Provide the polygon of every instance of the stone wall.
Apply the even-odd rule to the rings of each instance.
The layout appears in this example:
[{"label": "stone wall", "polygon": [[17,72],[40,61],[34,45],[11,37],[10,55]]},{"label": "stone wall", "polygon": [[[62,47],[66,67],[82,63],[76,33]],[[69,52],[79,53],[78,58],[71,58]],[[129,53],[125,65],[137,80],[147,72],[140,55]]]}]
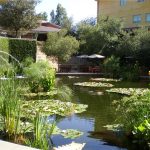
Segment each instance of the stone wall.
[{"label": "stone wall", "polygon": [[42,51],[42,46],[38,45],[37,48],[36,58],[36,62],[41,61],[48,61],[48,62],[50,65],[51,66],[54,68],[55,68],[56,71],[58,71],[58,59],[57,58],[52,56],[48,56],[43,52]]}]

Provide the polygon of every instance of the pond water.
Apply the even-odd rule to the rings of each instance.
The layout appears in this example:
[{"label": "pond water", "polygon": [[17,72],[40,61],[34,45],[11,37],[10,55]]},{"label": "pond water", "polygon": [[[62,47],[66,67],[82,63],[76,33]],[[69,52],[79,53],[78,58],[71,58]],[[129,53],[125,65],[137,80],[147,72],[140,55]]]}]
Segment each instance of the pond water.
[{"label": "pond water", "polygon": [[[58,127],[62,129],[76,129],[81,131],[85,133],[80,137],[72,140],[70,139],[66,139],[59,135],[52,136],[52,141],[55,146],[59,146],[71,143],[73,141],[80,143],[86,143],[84,150],[128,150],[133,149],[132,147],[122,134],[117,133],[108,131],[105,126],[109,124],[113,124],[115,122],[116,116],[115,109],[112,105],[112,101],[115,100],[119,100],[121,97],[121,95],[115,94],[106,93],[105,90],[111,88],[87,88],[76,86],[73,85],[73,83],[86,81],[90,81],[88,77],[73,78],[64,77],[59,80],[64,84],[68,85],[72,89],[74,93],[74,97],[72,101],[72,102],[77,103],[87,104],[88,106],[87,111],[83,112],[84,113],[74,115],[69,117],[59,119],[58,123]],[[133,82],[110,82],[116,86],[113,87],[122,87],[126,88],[130,87],[131,88],[136,87],[143,88],[148,87],[148,82],[137,82],[139,83]],[[94,91],[98,91],[101,95],[94,95]]]}]

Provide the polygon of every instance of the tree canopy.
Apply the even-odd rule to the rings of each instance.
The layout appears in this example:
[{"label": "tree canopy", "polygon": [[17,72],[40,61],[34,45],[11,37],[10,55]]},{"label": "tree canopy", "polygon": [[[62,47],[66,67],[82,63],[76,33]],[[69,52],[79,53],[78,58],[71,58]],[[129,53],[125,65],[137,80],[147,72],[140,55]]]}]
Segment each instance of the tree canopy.
[{"label": "tree canopy", "polygon": [[58,4],[55,12],[53,9],[50,14],[51,18],[50,22],[52,23],[56,23],[55,24],[60,26],[69,30],[71,29],[72,23],[73,22],[71,17],[70,19],[67,15],[66,9],[60,4]]},{"label": "tree canopy", "polygon": [[44,49],[45,53],[48,55],[56,56],[60,59],[58,60],[64,61],[68,61],[73,54],[76,53],[79,47],[79,43],[74,37],[66,35],[67,31],[65,30],[61,30],[61,31],[57,33],[58,32],[52,32],[48,34],[48,38],[45,44]]},{"label": "tree canopy", "polygon": [[88,21],[81,21],[83,22],[79,23],[77,33],[80,40],[80,53],[87,54],[97,53],[101,53],[105,55],[111,55],[111,54],[114,49],[114,45],[118,40],[119,35],[122,31],[122,25],[120,21],[119,20],[111,19],[106,20],[102,18],[99,23],[98,23],[95,25],[92,24]]},{"label": "tree canopy", "polygon": [[47,21],[48,20],[48,16],[46,12],[42,12],[37,15],[39,18],[40,19]]},{"label": "tree canopy", "polygon": [[0,26],[1,26],[6,29],[7,29],[12,32],[15,37],[18,37],[21,31],[27,30],[31,29],[37,25],[37,16],[35,12],[35,7],[39,1],[37,0],[9,0],[5,3],[3,3],[1,4],[0,13]]}]

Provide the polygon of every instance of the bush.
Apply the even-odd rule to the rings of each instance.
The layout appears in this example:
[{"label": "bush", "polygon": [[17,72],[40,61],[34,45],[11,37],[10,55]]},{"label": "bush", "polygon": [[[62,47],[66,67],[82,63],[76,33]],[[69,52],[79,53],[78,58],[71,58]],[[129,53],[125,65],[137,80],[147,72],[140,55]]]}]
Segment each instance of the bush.
[{"label": "bush", "polygon": [[[16,58],[20,62],[25,60],[25,58],[30,57],[32,57],[35,61],[36,57],[36,41],[34,40],[26,40],[20,39],[4,38],[0,38],[0,51],[3,51],[11,55]],[[1,56],[5,55],[3,56],[7,57],[7,61],[8,59],[9,58],[7,54],[4,54]],[[15,61],[12,59],[10,59],[10,61]]]},{"label": "bush", "polygon": [[15,68],[10,64],[2,64],[4,65],[0,65],[0,77],[14,77],[16,73],[15,72]]},{"label": "bush", "polygon": [[114,56],[110,56],[112,57],[106,59],[104,62],[104,64],[105,72],[108,73],[110,77],[116,78],[120,77],[120,59]]},{"label": "bush", "polygon": [[44,49],[45,53],[48,55],[56,56],[60,59],[58,60],[64,61],[68,61],[73,54],[76,53],[79,47],[79,43],[74,37],[70,36],[66,36],[66,32],[63,30],[58,33],[54,32],[56,33],[50,33],[48,34],[48,38],[45,44]]},{"label": "bush", "polygon": [[142,140],[144,140],[148,142],[150,141],[150,92],[147,92],[147,93],[140,95],[134,95],[130,97],[125,97],[120,101],[118,101],[116,102],[117,106],[117,112],[119,115],[118,122],[119,120],[120,124],[123,124],[125,131],[126,131],[133,134],[135,138]]},{"label": "bush", "polygon": [[30,40],[14,39],[9,39],[9,48],[10,54],[14,56],[17,60],[21,62],[25,60],[25,58],[30,57],[32,57],[35,61],[36,57],[36,41],[34,40]]},{"label": "bush", "polygon": [[49,91],[54,87],[55,81],[55,70],[49,66],[50,65],[46,62],[36,62],[38,63],[34,63],[30,65],[31,66],[25,68],[24,71],[25,75],[29,78],[29,85],[32,92],[44,91],[45,92]]},{"label": "bush", "polygon": [[124,80],[135,81],[139,80],[140,74],[140,68],[137,62],[136,64],[123,67],[122,66],[121,75],[123,79]]},{"label": "bush", "polygon": [[[5,54],[4,53],[8,53],[9,54],[9,42],[7,38],[2,38],[0,37],[0,65],[4,64],[5,63],[5,60],[7,62],[9,61],[9,56]],[[5,52],[3,53],[3,52]]]}]

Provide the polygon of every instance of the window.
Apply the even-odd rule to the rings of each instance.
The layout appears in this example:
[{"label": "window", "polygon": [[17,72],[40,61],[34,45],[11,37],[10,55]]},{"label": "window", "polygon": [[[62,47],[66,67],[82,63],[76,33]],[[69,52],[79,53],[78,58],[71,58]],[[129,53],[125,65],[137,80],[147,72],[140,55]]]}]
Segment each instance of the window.
[{"label": "window", "polygon": [[146,15],[146,22],[150,22],[150,13],[149,13],[147,14]]},{"label": "window", "polygon": [[134,15],[133,18],[133,22],[136,23],[140,23],[141,21],[141,15]]},{"label": "window", "polygon": [[144,0],[137,0],[137,2],[144,2]]},{"label": "window", "polygon": [[127,0],[120,0],[120,6],[125,6],[127,4]]}]

